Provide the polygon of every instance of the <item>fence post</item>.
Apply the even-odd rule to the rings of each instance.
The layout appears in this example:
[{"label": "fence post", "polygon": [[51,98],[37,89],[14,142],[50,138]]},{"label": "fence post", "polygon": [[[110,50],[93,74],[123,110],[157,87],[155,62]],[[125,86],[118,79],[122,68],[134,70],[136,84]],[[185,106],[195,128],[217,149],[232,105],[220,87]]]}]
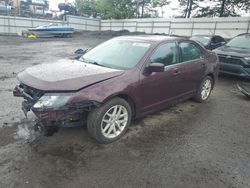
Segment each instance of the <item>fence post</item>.
[{"label": "fence post", "polygon": [[139,22],[135,21],[135,32],[137,32],[137,27],[138,23]]},{"label": "fence post", "polygon": [[6,17],[3,17],[3,31],[4,33],[7,32],[6,29],[7,24],[6,21]]},{"label": "fence post", "polygon": [[85,32],[87,29],[87,20],[85,18]]},{"label": "fence post", "polygon": [[152,22],[151,35],[153,33],[154,29],[154,21],[152,21]]},{"label": "fence post", "polygon": [[214,30],[213,34],[215,35],[217,29],[217,25],[218,21],[216,21],[215,24]]},{"label": "fence post", "polygon": [[68,15],[67,14],[61,23],[63,25],[65,25],[65,22],[67,26]]},{"label": "fence post", "polygon": [[194,21],[192,21],[191,32],[191,36],[193,36],[194,25]]},{"label": "fence post", "polygon": [[124,30],[124,20],[122,23],[122,30]]},{"label": "fence post", "polygon": [[247,32],[248,34],[250,27],[249,29],[250,25],[250,21],[249,19],[247,28]]},{"label": "fence post", "polygon": [[10,34],[10,17],[8,17],[8,34]]},{"label": "fence post", "polygon": [[34,26],[33,19],[31,17],[31,26],[33,29]]},{"label": "fence post", "polygon": [[103,20],[99,19],[99,31],[103,30],[102,29],[102,21]]},{"label": "fence post", "polygon": [[168,35],[172,34],[171,33],[171,21],[169,21],[169,28]]},{"label": "fence post", "polygon": [[67,17],[67,21],[66,19],[67,23],[66,23],[68,27],[70,23],[69,24],[69,19],[70,19],[68,15]]}]

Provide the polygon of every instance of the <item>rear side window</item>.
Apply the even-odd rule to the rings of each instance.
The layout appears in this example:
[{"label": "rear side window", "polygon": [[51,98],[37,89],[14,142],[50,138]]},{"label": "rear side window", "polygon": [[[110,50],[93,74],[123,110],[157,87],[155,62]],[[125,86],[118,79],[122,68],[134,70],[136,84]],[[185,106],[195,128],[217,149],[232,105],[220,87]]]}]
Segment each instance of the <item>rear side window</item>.
[{"label": "rear side window", "polygon": [[181,44],[180,42],[180,46],[179,44],[181,50],[182,62],[195,60],[198,59],[202,58],[203,55],[201,51],[195,44],[188,42],[182,42]]},{"label": "rear side window", "polygon": [[151,57],[150,59],[150,63],[161,63],[165,65],[166,66],[176,64],[178,62],[177,59],[177,47],[175,43],[167,43],[158,47]]}]

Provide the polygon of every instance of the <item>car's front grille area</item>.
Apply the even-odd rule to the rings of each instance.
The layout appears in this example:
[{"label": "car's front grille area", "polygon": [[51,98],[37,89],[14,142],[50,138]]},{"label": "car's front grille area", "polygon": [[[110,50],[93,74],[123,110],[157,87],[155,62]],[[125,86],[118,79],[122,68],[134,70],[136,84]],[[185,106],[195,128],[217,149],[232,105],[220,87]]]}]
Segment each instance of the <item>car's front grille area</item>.
[{"label": "car's front grille area", "polygon": [[225,63],[237,65],[244,66],[245,64],[240,57],[234,56],[230,56],[218,54],[219,60],[221,63]]},{"label": "car's front grille area", "polygon": [[20,86],[18,87],[22,88],[25,93],[31,96],[34,100],[38,100],[44,93],[43,91],[33,88],[24,84],[20,84]]}]

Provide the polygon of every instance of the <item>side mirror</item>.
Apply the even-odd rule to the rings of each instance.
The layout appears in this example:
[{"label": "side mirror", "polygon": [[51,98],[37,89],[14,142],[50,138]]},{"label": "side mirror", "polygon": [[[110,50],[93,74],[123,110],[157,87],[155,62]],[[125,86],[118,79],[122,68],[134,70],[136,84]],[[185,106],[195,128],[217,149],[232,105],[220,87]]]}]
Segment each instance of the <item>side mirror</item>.
[{"label": "side mirror", "polygon": [[74,52],[75,56],[75,59],[78,59],[88,51],[88,49],[82,50],[84,49],[78,49]]},{"label": "side mirror", "polygon": [[148,72],[150,73],[155,72],[164,72],[165,68],[164,64],[160,63],[154,63],[150,64],[147,68]]}]

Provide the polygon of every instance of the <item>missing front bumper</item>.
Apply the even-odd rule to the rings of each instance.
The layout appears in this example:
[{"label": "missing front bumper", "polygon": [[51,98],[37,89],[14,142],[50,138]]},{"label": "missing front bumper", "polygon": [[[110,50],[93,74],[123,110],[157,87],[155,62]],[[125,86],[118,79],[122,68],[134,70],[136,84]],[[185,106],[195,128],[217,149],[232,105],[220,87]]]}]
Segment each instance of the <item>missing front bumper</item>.
[{"label": "missing front bumper", "polygon": [[60,107],[49,107],[34,108],[34,104],[39,100],[39,98],[43,96],[44,92],[44,91],[37,90],[28,86],[25,86],[21,84],[17,86],[16,86],[13,92],[13,95],[17,97],[22,97],[25,99],[22,103],[22,109],[26,117],[28,112],[31,111],[36,115],[37,119],[37,120],[41,122],[47,126],[51,125],[56,126],[69,126],[71,127],[77,125],[82,124],[86,121],[88,112],[94,108],[100,105],[101,104],[95,101],[86,101],[78,103],[68,104],[66,104]]}]

